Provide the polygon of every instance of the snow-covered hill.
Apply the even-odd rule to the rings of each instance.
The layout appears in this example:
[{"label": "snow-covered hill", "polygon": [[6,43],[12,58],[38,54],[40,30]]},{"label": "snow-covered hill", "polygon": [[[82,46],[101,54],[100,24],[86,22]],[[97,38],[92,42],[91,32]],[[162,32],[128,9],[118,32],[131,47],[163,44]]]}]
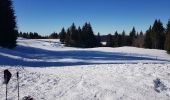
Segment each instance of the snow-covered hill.
[{"label": "snow-covered hill", "polygon": [[57,40],[32,40],[19,38],[18,41],[18,46],[15,50],[11,50],[0,48],[0,100],[5,100],[5,86],[3,83],[3,73],[4,69],[9,69],[12,73],[12,77],[8,87],[9,89],[9,100],[17,100],[17,87],[16,72],[19,71],[20,75],[20,98],[30,95],[36,100],[170,100],[170,56],[163,50],[154,50],[131,47],[109,48],[106,47],[98,48],[83,49],[79,48],[65,47]]}]

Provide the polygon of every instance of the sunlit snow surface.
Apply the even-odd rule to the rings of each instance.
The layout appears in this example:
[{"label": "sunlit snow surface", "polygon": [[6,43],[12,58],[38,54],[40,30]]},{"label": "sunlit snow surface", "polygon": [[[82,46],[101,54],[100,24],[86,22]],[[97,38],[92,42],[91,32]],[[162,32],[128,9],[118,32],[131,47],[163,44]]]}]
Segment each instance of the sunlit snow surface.
[{"label": "sunlit snow surface", "polygon": [[165,51],[161,50],[154,50],[144,49],[132,47],[108,48],[107,47],[86,49],[75,48],[67,47],[63,46],[58,40],[31,40],[19,38],[18,41],[18,47],[13,50],[4,49],[0,48],[0,67],[0,100],[5,100],[5,86],[3,83],[3,70],[8,68],[12,73],[12,77],[8,87],[9,100],[17,100],[17,87],[16,72],[19,71],[20,73],[20,98],[30,95],[36,100],[170,100],[170,57]]}]

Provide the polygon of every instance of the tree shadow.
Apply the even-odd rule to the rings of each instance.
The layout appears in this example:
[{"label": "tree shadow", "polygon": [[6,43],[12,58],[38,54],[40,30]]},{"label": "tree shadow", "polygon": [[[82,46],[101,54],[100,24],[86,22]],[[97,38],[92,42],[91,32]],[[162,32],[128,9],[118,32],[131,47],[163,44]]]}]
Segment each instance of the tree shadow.
[{"label": "tree shadow", "polygon": [[[78,50],[60,51],[56,51],[46,50],[38,48],[29,47],[23,46],[18,46],[17,48],[13,50],[5,49],[0,49],[0,65],[16,66],[20,66],[39,67],[52,67],[74,66],[83,65],[102,64],[121,64],[129,62],[129,63],[134,64],[138,62],[134,62],[138,60],[142,61],[146,60],[157,61],[163,61],[168,62],[170,61],[158,59],[146,57],[132,55],[126,54],[128,53],[114,52],[104,52],[88,50]],[[65,59],[69,59],[69,60],[65,60]],[[71,58],[71,61],[68,61],[70,60]],[[63,60],[65,61],[60,61]]]}]

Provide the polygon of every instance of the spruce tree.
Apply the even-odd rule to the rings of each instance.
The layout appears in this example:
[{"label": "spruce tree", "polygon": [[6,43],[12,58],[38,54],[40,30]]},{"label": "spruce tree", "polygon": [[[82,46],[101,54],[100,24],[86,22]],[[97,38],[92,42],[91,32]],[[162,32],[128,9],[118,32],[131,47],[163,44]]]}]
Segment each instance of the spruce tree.
[{"label": "spruce tree", "polygon": [[122,45],[122,37],[120,33],[118,36],[118,47],[121,47]]},{"label": "spruce tree", "polygon": [[98,31],[97,39],[97,43],[98,43],[97,47],[101,47],[102,46],[100,34]]},{"label": "spruce tree", "polygon": [[143,32],[141,31],[139,35],[142,36],[143,36]]},{"label": "spruce tree", "polygon": [[71,34],[70,29],[67,29],[67,31],[66,36],[64,41],[65,41],[66,46],[71,46]]},{"label": "spruce tree", "polygon": [[129,35],[130,35],[129,40],[130,38],[129,42],[131,47],[134,43],[134,41],[136,37],[136,31],[134,26],[133,28]]},{"label": "spruce tree", "polygon": [[23,37],[23,33],[21,32],[19,32],[18,35],[18,37]]},{"label": "spruce tree", "polygon": [[93,30],[90,23],[85,23],[85,24],[82,29],[82,37],[83,43],[86,48],[96,47],[99,43],[98,43],[96,38],[93,32]]},{"label": "spruce tree", "polygon": [[146,32],[144,41],[146,42],[144,44],[145,48],[150,48],[151,50],[152,46],[152,36],[151,38],[152,31],[152,27],[150,25],[150,27]]},{"label": "spruce tree", "polygon": [[82,30],[80,26],[79,26],[77,30],[77,38],[78,36],[77,40],[78,38],[77,42],[78,41],[77,45],[78,47],[82,47],[82,42],[83,44],[82,39]]},{"label": "spruce tree", "polygon": [[118,39],[120,38],[118,38],[119,36],[119,35],[117,31],[116,31],[114,35],[114,47],[119,47]]},{"label": "spruce tree", "polygon": [[64,43],[66,38],[66,32],[64,28],[63,27],[60,33],[59,32],[60,42]]},{"label": "spruce tree", "polygon": [[0,46],[3,47],[8,48],[12,48],[16,47],[17,31],[16,21],[16,17],[15,17],[13,8],[12,3],[12,1],[10,0],[0,0]]},{"label": "spruce tree", "polygon": [[122,32],[122,38],[121,36],[122,40],[121,38],[122,42],[122,46],[125,46],[126,44],[126,38],[125,31]]},{"label": "spruce tree", "polygon": [[78,43],[78,36],[76,27],[74,23],[73,23],[70,28],[70,31],[72,42],[71,44],[75,45],[76,43],[77,41]]},{"label": "spruce tree", "polygon": [[54,32],[48,37],[51,39],[58,39],[58,34],[55,32]]},{"label": "spruce tree", "polygon": [[170,52],[170,20],[169,20],[167,25],[166,32],[166,38],[165,45],[165,49],[169,54]]},{"label": "spruce tree", "polygon": [[114,40],[112,35],[110,34],[108,34],[107,37],[106,46],[109,47],[113,47],[114,45]]},{"label": "spruce tree", "polygon": [[130,37],[135,38],[136,36],[136,31],[134,26],[132,30],[130,33]]},{"label": "spruce tree", "polygon": [[137,47],[143,48],[144,46],[144,38],[142,30],[137,36],[137,37],[134,42],[134,46]]},{"label": "spruce tree", "polygon": [[152,44],[153,42],[152,47],[152,48],[157,49],[164,49],[165,37],[164,28],[162,22],[159,20],[155,20],[154,24],[152,28],[152,35],[151,33],[152,39]]}]

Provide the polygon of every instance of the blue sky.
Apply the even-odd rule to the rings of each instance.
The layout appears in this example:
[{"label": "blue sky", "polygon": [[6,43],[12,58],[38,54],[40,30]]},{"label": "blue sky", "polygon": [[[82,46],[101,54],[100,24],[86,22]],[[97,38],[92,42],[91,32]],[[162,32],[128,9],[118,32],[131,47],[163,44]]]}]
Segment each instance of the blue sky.
[{"label": "blue sky", "polygon": [[94,32],[99,32],[102,34],[114,33],[114,31],[122,32],[124,29],[127,33],[132,29],[133,25],[139,31],[143,30],[144,32],[151,25],[152,25],[155,19],[161,19],[161,20],[165,26],[166,25],[168,20],[169,18],[170,20],[170,0],[13,0],[14,4],[15,12],[17,17],[18,27],[20,31],[29,32],[37,32],[43,35],[47,35],[53,32],[58,32],[60,31],[62,27],[68,28],[73,22],[78,26],[82,26],[85,22],[89,22],[92,24]]}]

